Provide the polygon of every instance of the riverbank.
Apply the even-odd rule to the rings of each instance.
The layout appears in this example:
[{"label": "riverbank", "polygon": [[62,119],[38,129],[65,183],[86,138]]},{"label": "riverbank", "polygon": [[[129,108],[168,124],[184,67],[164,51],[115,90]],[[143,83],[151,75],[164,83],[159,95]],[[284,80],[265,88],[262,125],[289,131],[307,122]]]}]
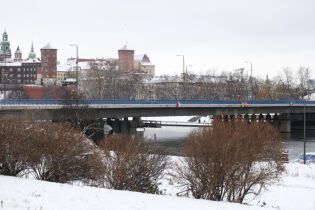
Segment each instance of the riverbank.
[{"label": "riverbank", "polygon": [[[112,210],[134,210],[175,210],[208,209],[215,210],[226,209],[230,210],[249,209],[255,210],[262,209],[281,209],[285,210],[308,209],[315,209],[315,165],[305,165],[297,163],[290,163],[286,165],[286,170],[281,181],[270,186],[269,190],[264,190],[260,196],[246,200],[247,205],[242,205],[234,203],[209,201],[190,198],[176,197],[176,194],[179,190],[174,183],[170,182],[166,176],[160,189],[163,191],[164,195],[156,195],[91,187],[74,186],[69,184],[61,184],[42,181],[4,176],[0,176],[0,209],[13,210],[32,209],[41,210],[57,210],[61,209],[66,210],[70,209],[83,210],[88,209],[99,210],[103,209]],[[170,157],[174,161],[178,161],[178,157]]]}]

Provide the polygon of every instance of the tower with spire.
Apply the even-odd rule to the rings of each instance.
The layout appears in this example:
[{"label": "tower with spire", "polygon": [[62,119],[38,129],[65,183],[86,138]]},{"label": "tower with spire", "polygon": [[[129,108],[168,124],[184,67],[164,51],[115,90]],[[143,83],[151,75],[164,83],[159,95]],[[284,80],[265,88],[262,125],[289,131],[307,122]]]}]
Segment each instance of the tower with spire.
[{"label": "tower with spire", "polygon": [[15,52],[14,57],[14,61],[22,61],[23,60],[22,57],[22,53],[19,47],[20,46],[18,46]]},{"label": "tower with spire", "polygon": [[5,30],[2,35],[2,40],[0,44],[1,48],[0,49],[0,60],[4,61],[4,58],[11,58],[11,54],[10,43],[8,40],[8,35],[6,31],[7,30]]},{"label": "tower with spire", "polygon": [[28,56],[28,59],[35,59],[36,58],[36,54],[34,50],[33,43],[32,41],[31,50]]}]

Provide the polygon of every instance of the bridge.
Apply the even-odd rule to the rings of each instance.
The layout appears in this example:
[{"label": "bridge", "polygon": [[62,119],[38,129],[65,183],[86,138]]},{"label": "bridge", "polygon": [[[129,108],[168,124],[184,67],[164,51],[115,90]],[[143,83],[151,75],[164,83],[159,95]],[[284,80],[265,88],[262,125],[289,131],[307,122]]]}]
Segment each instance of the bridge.
[{"label": "bridge", "polygon": [[106,118],[109,119],[118,119],[132,117],[137,121],[142,117],[167,116],[185,116],[228,115],[233,115],[248,114],[253,115],[257,114],[278,113],[280,117],[282,127],[285,132],[290,132],[292,120],[301,121],[301,114],[304,113],[304,107],[308,115],[315,112],[315,101],[288,101],[246,101],[241,102],[237,101],[193,100],[105,100],[26,100],[0,100],[0,118],[8,118],[21,117],[48,120],[63,120],[71,117],[71,115],[79,113],[82,119],[91,120]]},{"label": "bridge", "polygon": [[[31,100],[0,100],[0,117],[7,116],[11,114],[16,116],[24,111],[38,113],[41,111],[46,111],[52,113],[51,120],[57,117],[54,113],[59,113],[58,110],[73,108],[80,108],[89,110],[85,118],[89,118],[102,117],[102,118],[111,117],[121,118],[126,117],[139,117],[162,116],[180,116],[201,115],[240,114],[275,113],[304,113],[304,101],[248,101],[243,103],[238,101],[225,101],[203,100],[128,100]],[[315,114],[315,101],[306,101],[305,105],[307,113],[314,112]],[[176,105],[179,101],[179,106]]]}]

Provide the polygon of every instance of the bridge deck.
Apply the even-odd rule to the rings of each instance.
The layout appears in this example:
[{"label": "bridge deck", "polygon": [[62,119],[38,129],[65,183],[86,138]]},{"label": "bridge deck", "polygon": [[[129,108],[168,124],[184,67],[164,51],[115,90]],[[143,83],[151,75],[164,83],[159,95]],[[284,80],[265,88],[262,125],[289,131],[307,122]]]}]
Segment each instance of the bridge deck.
[{"label": "bridge deck", "polygon": [[[85,119],[108,118],[136,117],[157,116],[185,116],[200,115],[198,116],[225,114],[239,114],[270,113],[303,113],[304,109],[304,101],[247,101],[243,103],[238,101],[224,101],[202,100],[182,100],[178,101],[174,100],[0,100],[0,117],[19,117],[26,112],[32,113],[34,115],[39,115],[39,110],[46,113],[45,119],[58,119],[62,116],[69,115],[69,109],[80,107],[85,112],[83,113]],[[311,112],[315,113],[315,101],[306,101],[305,104],[306,108],[306,112]]]}]

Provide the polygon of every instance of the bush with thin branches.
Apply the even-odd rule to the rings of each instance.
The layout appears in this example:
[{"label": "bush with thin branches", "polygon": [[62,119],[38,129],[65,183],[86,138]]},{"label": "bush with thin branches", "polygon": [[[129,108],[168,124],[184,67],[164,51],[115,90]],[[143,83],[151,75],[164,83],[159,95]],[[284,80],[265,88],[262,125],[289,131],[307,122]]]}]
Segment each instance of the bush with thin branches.
[{"label": "bush with thin branches", "polygon": [[34,123],[32,126],[32,133],[29,137],[29,147],[31,151],[29,164],[30,170],[35,177],[40,180],[45,180],[47,181],[65,183],[75,181],[82,181],[86,182],[95,181],[101,176],[101,163],[102,165],[101,157],[95,148],[93,143],[80,133],[80,131],[67,124],[59,123]]},{"label": "bush with thin branches", "polygon": [[252,194],[257,195],[269,184],[278,180],[284,169],[281,159],[281,141],[278,133],[269,123],[257,122],[250,123],[240,120],[233,122],[225,122],[220,119],[213,120],[213,127],[200,130],[191,133],[186,142],[183,149],[183,158],[181,162],[177,167],[177,172],[175,179],[184,190],[184,194],[191,194],[193,197],[218,201],[225,200],[235,202],[243,203],[246,196]]},{"label": "bush with thin branches", "polygon": [[159,194],[160,192],[158,187],[163,176],[163,172],[167,165],[167,156],[164,155],[151,144],[147,143],[142,139],[137,139],[133,137],[124,135],[115,135],[107,138],[99,145],[100,149],[104,152],[105,174],[103,182],[103,187],[121,190],[125,190],[149,193]]},{"label": "bush with thin branches", "polygon": [[29,154],[27,148],[29,131],[27,123],[19,120],[13,119],[2,119],[0,122],[0,174],[4,175],[13,176],[20,176],[24,175],[27,167],[27,163],[29,159]]}]

